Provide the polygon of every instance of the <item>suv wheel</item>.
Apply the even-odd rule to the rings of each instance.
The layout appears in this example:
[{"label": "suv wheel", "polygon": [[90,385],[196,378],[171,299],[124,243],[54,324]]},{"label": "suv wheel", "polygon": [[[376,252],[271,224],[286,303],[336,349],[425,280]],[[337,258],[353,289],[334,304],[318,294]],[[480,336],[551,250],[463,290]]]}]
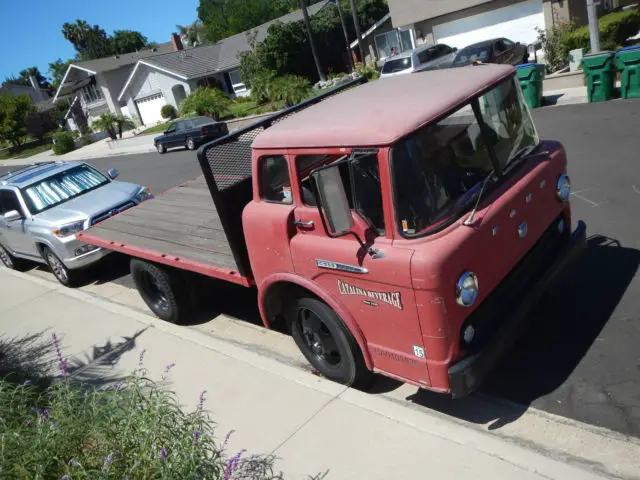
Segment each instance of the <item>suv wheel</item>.
[{"label": "suv wheel", "polygon": [[54,254],[50,248],[44,246],[42,254],[48,266],[58,281],[65,286],[71,286],[75,278],[73,272],[69,270],[59,258]]},{"label": "suv wheel", "polygon": [[159,143],[156,146],[157,151],[159,154],[163,154],[166,152],[166,148],[163,144]]},{"label": "suv wheel", "polygon": [[186,145],[189,150],[195,150],[196,146],[195,142],[192,138],[188,138],[186,142]]},{"label": "suv wheel", "polygon": [[9,269],[16,269],[16,262],[13,256],[1,245],[0,246],[0,260],[5,267]]}]

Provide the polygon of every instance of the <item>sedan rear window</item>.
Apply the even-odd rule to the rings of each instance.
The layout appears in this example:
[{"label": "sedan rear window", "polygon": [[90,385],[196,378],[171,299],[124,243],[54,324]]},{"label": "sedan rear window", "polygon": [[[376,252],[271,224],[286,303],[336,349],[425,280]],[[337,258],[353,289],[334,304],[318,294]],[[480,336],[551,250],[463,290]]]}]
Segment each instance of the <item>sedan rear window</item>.
[{"label": "sedan rear window", "polygon": [[382,69],[382,74],[387,74],[394,73],[408,69],[412,67],[412,62],[411,57],[404,57],[402,58],[387,60],[384,65]]},{"label": "sedan rear window", "polygon": [[214,122],[211,118],[207,117],[197,117],[189,120],[192,123],[193,127],[199,127],[203,125],[214,123]]},{"label": "sedan rear window", "polygon": [[460,51],[457,55],[453,63],[453,65],[463,64],[477,60],[485,62],[489,59],[490,53],[490,46],[478,46],[476,47],[468,47]]}]

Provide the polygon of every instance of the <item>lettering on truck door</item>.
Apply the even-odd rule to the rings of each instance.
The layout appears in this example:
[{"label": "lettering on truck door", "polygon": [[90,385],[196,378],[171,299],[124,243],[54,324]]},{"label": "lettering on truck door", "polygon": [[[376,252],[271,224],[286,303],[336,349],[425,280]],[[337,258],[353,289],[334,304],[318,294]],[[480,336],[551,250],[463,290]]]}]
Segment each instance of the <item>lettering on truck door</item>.
[{"label": "lettering on truck door", "polygon": [[315,281],[353,316],[364,335],[375,367],[379,370],[396,373],[408,379],[424,384],[429,384],[424,349],[410,274],[412,250],[392,247],[391,239],[386,237],[384,215],[377,157],[375,153],[358,161],[363,170],[354,178],[348,178],[349,167],[346,163],[343,179],[350,195],[357,194],[352,213],[356,222],[363,226],[372,247],[380,252],[379,258],[373,258],[363,250],[352,235],[332,238],[325,232],[308,174],[316,162],[327,161],[327,156],[297,155],[295,161],[298,175],[294,184],[294,220],[297,228],[289,243],[295,273]]}]

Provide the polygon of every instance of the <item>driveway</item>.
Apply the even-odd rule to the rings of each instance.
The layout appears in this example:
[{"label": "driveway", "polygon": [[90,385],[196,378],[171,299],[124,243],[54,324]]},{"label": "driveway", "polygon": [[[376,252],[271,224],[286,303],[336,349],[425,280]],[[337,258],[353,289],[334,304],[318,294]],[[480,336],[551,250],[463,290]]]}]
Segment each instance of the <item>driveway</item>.
[{"label": "driveway", "polygon": [[[493,375],[480,394],[463,401],[452,402],[441,396],[406,388],[382,379],[374,388],[380,393],[474,423],[492,423],[494,429],[516,420],[530,406],[558,415],[640,437],[640,283],[637,272],[640,261],[640,225],[637,220],[640,203],[640,169],[637,127],[640,122],[640,101],[616,101],[602,104],[565,106],[535,110],[533,114],[541,137],[560,140],[567,147],[570,173],[573,183],[573,219],[584,219],[588,224],[589,248],[575,267],[562,278],[533,315],[532,327]],[[121,171],[121,179],[148,185],[157,193],[201,174],[194,152],[176,151],[163,155],[151,154],[98,159],[92,163],[100,169],[117,168]],[[258,324],[255,296],[244,289],[231,289],[221,312]],[[127,273],[127,261],[112,261],[110,272],[103,278],[129,287],[133,286]],[[264,344],[264,335],[257,335],[256,345]],[[286,356],[278,346],[277,355]]]}]

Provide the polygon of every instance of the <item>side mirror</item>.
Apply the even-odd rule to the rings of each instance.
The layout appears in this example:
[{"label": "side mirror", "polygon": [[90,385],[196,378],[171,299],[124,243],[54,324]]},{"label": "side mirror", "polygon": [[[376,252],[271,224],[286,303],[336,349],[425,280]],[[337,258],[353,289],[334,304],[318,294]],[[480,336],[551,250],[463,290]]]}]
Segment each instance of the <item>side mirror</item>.
[{"label": "side mirror", "polygon": [[319,195],[319,199],[329,232],[333,236],[342,236],[350,233],[354,225],[354,223],[346,193],[343,184],[338,165],[326,167],[311,173],[313,178]]},{"label": "side mirror", "polygon": [[107,173],[108,177],[112,180],[115,180],[119,175],[119,171],[116,169],[111,169],[107,171]]},{"label": "side mirror", "polygon": [[11,222],[22,219],[22,215],[16,210],[11,210],[4,214],[4,218],[6,222]]}]

